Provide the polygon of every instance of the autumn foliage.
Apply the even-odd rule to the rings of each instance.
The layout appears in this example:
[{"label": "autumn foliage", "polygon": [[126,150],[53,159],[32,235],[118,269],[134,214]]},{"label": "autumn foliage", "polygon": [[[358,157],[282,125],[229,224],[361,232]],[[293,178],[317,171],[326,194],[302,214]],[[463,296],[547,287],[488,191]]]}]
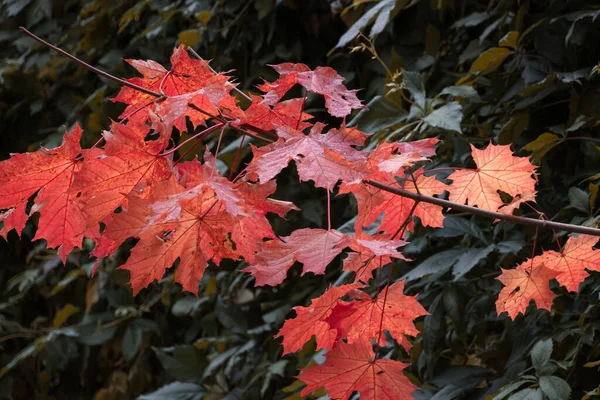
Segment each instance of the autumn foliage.
[{"label": "autumn foliage", "polygon": [[[30,216],[40,213],[35,239],[46,239],[49,247],[57,248],[62,260],[87,237],[96,243],[94,254],[98,259],[111,255],[128,238],[139,239],[122,268],[128,270],[134,294],[162,277],[176,263],[175,279],[186,291],[197,293],[198,283],[209,264],[219,265],[223,259],[246,261],[245,272],[253,274],[257,286],[281,284],[296,261],[302,264],[302,273],[324,274],[329,264],[343,253],[343,269],[353,273],[353,281],[330,288],[306,306],[298,306],[279,332],[284,354],[296,352],[314,338],[317,349],[327,350],[325,364],[308,367],[297,377],[306,384],[303,395],[324,387],[332,398],[346,399],[358,391],[363,399],[409,399],[416,387],[403,372],[406,364],[382,357],[381,348],[396,342],[409,352],[412,338],[420,333],[413,322],[427,313],[414,296],[404,295],[404,282],[381,282],[374,294],[367,285],[374,272],[396,259],[409,260],[401,253],[406,231],[413,229],[415,216],[423,226],[442,227],[445,219],[442,207],[409,199],[369,185],[369,179],[427,196],[448,196],[448,200],[510,215],[526,202],[535,202],[537,170],[526,157],[516,157],[508,146],[490,144],[482,150],[472,146],[473,168],[456,168],[445,180],[423,168],[435,154],[436,138],[404,143],[380,143],[369,151],[364,145],[369,136],[345,124],[345,117],[363,106],[354,91],[344,88],[343,78],[328,66],[311,70],[307,65],[287,63],[274,66],[280,78],[257,87],[265,94],[251,97],[251,105],[241,108],[229,75],[213,72],[207,61],[192,59],[182,46],[173,51],[170,71],[153,61],[127,60],[142,75],[128,80],[147,92],[126,85],[113,100],[127,105],[120,122],[113,122],[98,145],[84,150],[80,146],[82,131],[78,126],[65,135],[62,146],[14,156],[1,163],[0,214],[3,237],[13,228],[20,234]],[[584,235],[570,238],[556,250],[548,250],[506,271],[497,278],[504,286],[497,300],[497,311],[514,318],[532,302],[550,311],[554,295],[549,285],[554,278],[569,291],[575,291],[591,270],[600,271],[600,252],[593,249],[598,238]],[[331,229],[299,229],[284,237],[276,236],[267,217],[268,213],[284,218],[296,205],[271,198],[276,189],[276,176],[294,160],[300,180],[339,195],[354,195],[358,205],[354,236]],[[186,131],[187,121],[207,128],[192,137],[197,140],[230,129],[268,143],[252,146],[253,159],[236,178],[222,176],[216,165],[216,155],[207,151],[202,160],[180,162],[174,155],[180,147],[173,144],[172,130]],[[295,84],[324,97],[327,113],[342,120],[338,126],[327,127],[304,112],[304,98],[283,99]],[[378,221],[377,233],[370,235],[364,229]]]}]

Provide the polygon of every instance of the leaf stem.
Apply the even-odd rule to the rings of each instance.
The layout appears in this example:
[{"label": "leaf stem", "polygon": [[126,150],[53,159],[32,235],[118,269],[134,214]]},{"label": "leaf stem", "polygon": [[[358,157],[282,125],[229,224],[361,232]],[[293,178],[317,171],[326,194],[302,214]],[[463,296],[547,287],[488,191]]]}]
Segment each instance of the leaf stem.
[{"label": "leaf stem", "polygon": [[193,140],[201,136],[205,136],[220,128],[226,125],[222,123],[218,123],[200,132],[185,140],[181,143],[175,147],[164,152],[159,155],[162,156],[166,156],[171,154],[175,152],[183,146]]},{"label": "leaf stem", "polygon": [[364,180],[363,183],[400,196],[412,199],[416,201],[420,201],[465,212],[472,214],[511,222],[523,225],[560,230],[573,233],[581,233],[600,237],[600,229],[589,227],[537,219],[499,213],[461,204],[438,198],[427,196],[391,186],[372,180]]},{"label": "leaf stem", "polygon": [[241,153],[241,150],[243,146],[245,138],[246,138],[246,134],[245,133],[242,137],[234,158],[228,179],[230,181],[232,181],[233,176],[239,157]]}]

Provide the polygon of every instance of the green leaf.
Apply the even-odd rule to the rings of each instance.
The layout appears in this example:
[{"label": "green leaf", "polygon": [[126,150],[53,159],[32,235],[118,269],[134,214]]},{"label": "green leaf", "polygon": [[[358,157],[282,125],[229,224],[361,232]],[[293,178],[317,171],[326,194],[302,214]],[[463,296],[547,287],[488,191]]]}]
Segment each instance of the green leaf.
[{"label": "green leaf", "polygon": [[530,353],[532,361],[533,366],[538,373],[543,370],[550,361],[550,359],[553,349],[553,343],[551,339],[545,339],[537,342],[532,349]]},{"label": "green leaf", "polygon": [[539,380],[540,388],[549,400],[567,400],[570,396],[571,390],[569,385],[566,381],[559,377],[553,376],[542,376]]},{"label": "green leaf", "polygon": [[130,324],[127,328],[121,342],[121,351],[125,360],[130,360],[134,358],[138,352],[143,340],[143,331],[133,324]]},{"label": "green leaf", "polygon": [[375,96],[367,105],[367,109],[361,110],[350,122],[347,126],[353,126],[357,125],[360,130],[369,133],[376,133],[382,130],[390,127],[406,119],[408,112],[398,104],[383,96]]},{"label": "green leaf", "polygon": [[459,86],[450,86],[443,89],[440,93],[440,95],[449,95],[455,97],[459,97],[467,99],[473,102],[480,102],[481,100],[477,91],[471,86],[465,85]]},{"label": "green leaf", "polygon": [[371,38],[381,32],[389,22],[390,14],[396,5],[396,0],[382,0],[372,7],[359,18],[348,30],[348,31],[341,36],[335,48],[340,48],[345,46],[357,36],[370,22],[376,16],[378,16],[371,30],[370,35]]},{"label": "green leaf", "polygon": [[472,236],[487,244],[488,242],[483,233],[476,224],[467,219],[453,216],[447,216],[443,222],[444,228],[433,230],[432,235],[436,237],[454,237],[467,234]]},{"label": "green leaf", "polygon": [[408,273],[404,275],[402,279],[406,279],[408,281],[414,280],[433,273],[437,273],[443,271],[448,271],[460,258],[467,250],[462,248],[458,249],[451,249],[440,252],[428,258]]},{"label": "green leaf", "polygon": [[516,112],[511,118],[508,123],[504,125],[498,139],[499,144],[503,145],[510,144],[514,143],[516,140],[523,132],[529,126],[530,116],[528,112]]},{"label": "green leaf", "polygon": [[504,388],[497,394],[491,399],[494,400],[498,400],[505,399],[507,396],[515,391],[525,384],[525,382],[521,381],[519,381],[502,387]]},{"label": "green leaf", "polygon": [[538,388],[534,389],[528,388],[513,394],[508,400],[543,400],[543,395],[542,390]]},{"label": "green leaf", "polygon": [[579,188],[575,187],[571,187],[569,190],[568,195],[570,206],[576,209],[585,213],[589,213],[589,194],[585,191]]},{"label": "green leaf", "polygon": [[455,281],[459,280],[478,264],[483,260],[495,249],[495,245],[491,245],[484,248],[474,248],[470,249],[461,256],[458,260],[453,267],[453,275]]},{"label": "green leaf", "polygon": [[443,129],[462,133],[460,125],[463,118],[462,106],[457,102],[451,102],[435,110],[424,118],[424,122],[431,126]]},{"label": "green leaf", "polygon": [[160,388],[154,392],[139,396],[137,400],[161,400],[165,399],[176,400],[201,400],[204,396],[205,392],[201,386],[193,383],[185,382],[174,382]]},{"label": "green leaf", "polygon": [[413,98],[414,102],[422,108],[425,108],[426,98],[424,85],[423,80],[423,75],[417,72],[402,70],[402,76],[403,80],[402,83],[404,88],[409,91]]},{"label": "green leaf", "polygon": [[[154,347],[152,348],[168,376],[176,380],[185,381],[196,380],[201,377],[207,362],[204,357],[200,358],[197,355],[197,350],[192,346],[188,345],[180,346],[162,349]],[[172,355],[167,354],[167,351],[172,353]]]}]

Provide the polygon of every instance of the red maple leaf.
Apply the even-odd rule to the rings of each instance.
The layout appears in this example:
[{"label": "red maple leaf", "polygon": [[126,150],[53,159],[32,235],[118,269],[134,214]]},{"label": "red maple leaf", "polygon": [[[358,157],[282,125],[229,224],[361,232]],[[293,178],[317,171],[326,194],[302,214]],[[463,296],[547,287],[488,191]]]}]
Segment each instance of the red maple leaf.
[{"label": "red maple leaf", "polygon": [[524,314],[529,304],[533,300],[538,308],[550,311],[553,303],[554,294],[549,287],[549,281],[557,276],[559,273],[548,268],[543,264],[534,262],[528,260],[513,269],[509,270],[502,269],[502,274],[496,279],[503,283],[504,287],[500,292],[496,302],[496,306],[498,314],[505,312],[513,319],[520,313]]},{"label": "red maple leaf", "polygon": [[168,179],[173,173],[170,161],[160,154],[168,144],[169,136],[162,130],[158,140],[144,140],[150,131],[150,126],[132,121],[126,125],[113,123],[110,131],[105,131],[103,135],[106,142],[103,155],[88,158],[76,176],[75,188],[82,191],[81,201],[85,204],[84,211],[87,216],[88,226],[92,227],[101,222],[108,222],[117,207],[124,205],[129,194],[135,195],[147,198],[151,197],[153,185],[157,182]]},{"label": "red maple leaf", "polygon": [[310,306],[306,307],[294,307],[296,314],[295,318],[286,320],[283,326],[275,337],[276,338],[283,337],[282,344],[284,348],[284,354],[295,352],[301,349],[314,335],[316,339],[317,349],[324,349],[329,350],[334,347],[338,334],[337,329],[333,329],[325,320],[337,305],[347,303],[339,299],[350,291],[358,288],[362,285],[356,284],[350,284],[327,289],[321,296],[312,300]]},{"label": "red maple leaf", "polygon": [[143,122],[150,119],[149,110],[155,111],[167,124],[173,123],[180,131],[185,131],[185,116],[189,117],[194,125],[198,125],[211,117],[204,113],[189,107],[190,102],[198,108],[212,115],[219,115],[219,107],[239,114],[235,98],[229,94],[234,85],[229,82],[229,77],[223,74],[217,74],[210,70],[209,61],[191,59],[183,45],[174,49],[171,59],[171,70],[167,70],[155,61],[133,60],[125,60],[142,74],[143,78],[131,78],[126,81],[164,95],[168,98],[160,100],[149,94],[124,86],[113,101],[129,104],[120,117]]},{"label": "red maple leaf", "polygon": [[123,268],[130,270],[132,287],[135,293],[156,279],[160,279],[166,270],[179,258],[180,262],[176,272],[175,280],[183,285],[184,289],[196,293],[198,281],[202,276],[209,260],[218,265],[224,257],[235,260],[242,256],[251,261],[265,238],[276,237],[265,216],[267,212],[273,212],[282,216],[293,207],[291,203],[267,199],[274,189],[274,185],[259,188],[248,182],[231,183],[217,174],[214,157],[207,153],[204,165],[195,160],[179,165],[179,172],[182,176],[183,185],[177,182],[174,177],[167,181],[156,183],[151,201],[130,196],[125,211],[107,225],[105,235],[116,243],[120,243],[129,237],[139,237],[140,241],[136,244]]},{"label": "red maple leaf", "polygon": [[271,65],[280,74],[280,78],[274,82],[265,82],[257,87],[266,93],[264,97],[264,104],[273,105],[279,101],[295,84],[300,84],[308,91],[325,96],[325,104],[327,109],[332,116],[339,117],[344,117],[351,113],[352,109],[364,108],[356,95],[357,90],[349,90],[341,83],[345,80],[335,70],[329,67],[318,67],[313,71],[304,64],[283,63],[278,65]]},{"label": "red maple leaf", "polygon": [[388,240],[384,238],[374,237],[360,232],[353,237],[351,247],[357,253],[349,253],[347,257],[343,261],[343,269],[347,271],[351,271],[355,272],[355,282],[367,282],[372,276],[374,270],[391,263],[391,258],[397,258],[407,260],[396,248],[406,245],[406,242],[399,240]]},{"label": "red maple leaf", "polygon": [[338,306],[326,321],[330,326],[338,329],[338,337],[347,339],[350,344],[361,340],[378,339],[380,330],[387,330],[397,342],[408,350],[411,346],[405,335],[416,336],[419,332],[414,325],[413,320],[428,313],[416,300],[414,296],[404,296],[404,281],[394,283],[388,288],[381,291],[376,297],[372,298],[359,290],[352,293],[360,299],[349,303]]},{"label": "red maple leaf", "polygon": [[499,190],[515,198],[524,198],[519,202],[509,207],[504,212],[511,211],[523,201],[528,201],[532,199],[535,188],[536,181],[533,176],[536,168],[527,158],[515,157],[510,149],[510,145],[502,146],[490,144],[485,150],[480,150],[471,145],[473,158],[478,169],[458,169],[448,177],[454,182],[448,187],[450,201],[462,204],[467,202],[471,205],[492,211],[496,211],[505,204],[498,192]]},{"label": "red maple leaf", "polygon": [[[0,235],[5,236],[7,232],[13,228],[20,234],[30,214],[40,212],[38,227],[34,240],[45,238],[48,242],[48,247],[59,247],[58,254],[63,262],[74,247],[80,246],[86,227],[86,221],[78,193],[73,187],[74,176],[81,170],[85,160],[99,156],[102,151],[98,149],[82,150],[79,143],[82,135],[82,129],[77,124],[71,133],[65,133],[62,145],[53,149],[42,148],[41,151],[13,155],[10,159],[0,163],[3,184],[0,188],[0,209],[8,209],[0,214],[3,225]],[[35,201],[27,216],[26,212],[27,200],[36,193]]]},{"label": "red maple leaf", "polygon": [[545,251],[541,255],[534,258],[536,262],[558,273],[556,277],[558,282],[566,287],[568,291],[576,292],[579,286],[590,274],[585,270],[600,271],[600,250],[594,250],[593,248],[598,242],[600,238],[588,235],[580,235],[577,237],[570,236],[561,252],[551,251]]},{"label": "red maple leaf", "polygon": [[[382,142],[368,156],[366,164],[363,168],[365,172],[364,179],[372,179],[391,186],[398,186],[397,176],[404,177],[401,188],[414,192],[419,192],[425,195],[430,196],[443,193],[447,186],[433,177],[425,177],[420,169],[413,174],[416,178],[416,188],[411,176],[405,177],[404,167],[410,167],[416,162],[426,160],[435,152],[436,139],[426,139],[411,143],[390,143]],[[340,187],[340,193],[352,193],[358,204],[358,215],[354,226],[357,232],[372,224],[383,214],[379,230],[391,235],[396,233],[408,215],[415,202],[410,199],[385,191],[363,183],[355,184],[349,184],[344,181]],[[419,217],[424,226],[442,227],[444,218],[441,207],[429,204],[419,203],[412,215]],[[412,229],[413,224],[411,220],[407,228]]]},{"label": "red maple leaf", "polygon": [[312,119],[312,115],[303,112],[304,101],[297,98],[277,103],[272,107],[261,102],[262,98],[251,94],[252,104],[244,111],[244,115],[235,124],[240,126],[246,124],[266,131],[271,130],[276,130],[277,128],[286,126],[301,131],[313,125],[304,121]]},{"label": "red maple leaf", "polygon": [[348,237],[335,230],[311,229],[297,229],[289,236],[263,243],[261,250],[256,256],[254,263],[242,271],[249,272],[256,277],[256,286],[268,285],[274,286],[284,281],[288,270],[296,260],[304,264],[302,275],[309,271],[315,274],[323,274],[327,266],[350,242]]},{"label": "red maple leaf", "polygon": [[339,180],[346,182],[350,184],[360,182],[364,176],[364,158],[358,151],[351,147],[355,142],[355,137],[350,141],[345,141],[348,137],[345,130],[332,129],[325,134],[320,133],[323,128],[323,124],[316,124],[307,135],[290,128],[281,128],[277,131],[280,137],[277,142],[258,148],[252,147],[254,158],[248,166],[249,173],[257,176],[261,183],[268,181],[277,175],[290,161],[295,160],[300,180],[305,181],[314,180],[315,186],[332,190]]},{"label": "red maple leaf", "polygon": [[301,395],[305,396],[324,386],[331,398],[346,400],[355,392],[359,392],[361,400],[379,400],[383,399],[396,400],[407,400],[412,399],[412,392],[418,388],[402,373],[407,364],[387,359],[374,359],[374,355],[370,341],[362,339],[350,344],[341,342],[334,349],[327,353],[325,363],[321,365],[315,365],[305,370],[300,374],[299,379],[306,383],[307,387],[302,390]]}]

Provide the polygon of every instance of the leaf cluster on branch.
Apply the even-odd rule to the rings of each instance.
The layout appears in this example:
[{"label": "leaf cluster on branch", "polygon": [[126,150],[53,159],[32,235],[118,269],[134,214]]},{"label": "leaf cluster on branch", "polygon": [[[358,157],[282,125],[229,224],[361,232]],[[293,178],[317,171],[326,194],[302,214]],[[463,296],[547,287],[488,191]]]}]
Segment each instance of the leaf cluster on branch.
[{"label": "leaf cluster on branch", "polygon": [[[382,348],[398,344],[410,352],[411,338],[420,334],[413,321],[428,313],[413,296],[404,295],[404,282],[378,282],[375,293],[367,284],[374,274],[396,259],[408,260],[400,250],[417,217],[423,226],[443,227],[446,214],[436,201],[448,194],[449,204],[482,210],[519,221],[513,214],[519,207],[535,202],[537,171],[527,157],[516,157],[508,146],[489,144],[484,150],[471,146],[475,168],[456,168],[444,179],[425,167],[434,158],[438,139],[430,138],[401,143],[380,142],[371,149],[365,145],[370,136],[342,121],[338,126],[328,128],[303,110],[308,92],[323,96],[328,114],[340,119],[363,107],[354,90],[347,90],[340,75],[332,68],[286,63],[274,66],[280,79],[260,85],[263,95],[249,97],[250,105],[242,107],[234,93],[235,85],[227,74],[214,72],[207,61],[191,58],[183,46],[174,49],[170,71],[152,60],[127,60],[143,77],[129,78],[114,100],[128,105],[118,122],[114,122],[94,147],[81,149],[82,130],[77,126],[65,135],[61,147],[14,155],[0,164],[3,185],[0,189],[2,236],[14,228],[20,234],[30,216],[40,213],[35,239],[46,239],[49,247],[56,247],[62,260],[87,237],[95,242],[94,257],[109,257],[130,237],[138,240],[125,264],[134,294],[159,279],[176,264],[175,280],[187,291],[197,294],[198,284],[209,264],[220,265],[223,260],[244,261],[257,286],[281,284],[295,261],[303,264],[302,273],[324,274],[333,259],[345,253],[344,270],[354,272],[351,282],[329,288],[307,307],[295,307],[296,316],[287,320],[279,332],[285,353],[297,352],[314,337],[317,348],[327,350],[325,364],[308,367],[298,377],[307,384],[302,395],[324,387],[333,398],[347,399],[357,390],[363,399],[409,399],[416,386],[402,372],[406,364],[383,357]],[[588,275],[587,270],[600,271],[600,252],[594,249],[598,236],[571,236],[559,251],[547,250],[510,270],[504,270],[497,279],[505,285],[497,300],[497,313],[506,312],[513,319],[533,301],[541,308],[550,309],[554,295],[549,286],[553,278],[573,292]],[[327,196],[353,195],[358,207],[352,236],[333,229],[296,229],[287,237],[276,236],[266,215],[273,214],[282,218],[297,207],[292,203],[271,198],[277,187],[275,178],[294,160],[299,180],[327,190]],[[175,157],[183,143],[174,144],[173,130],[187,131],[187,124],[206,127],[188,140],[198,142],[213,134],[221,138],[228,129],[268,143],[252,147],[253,157],[237,176],[224,177],[217,167],[218,147],[214,154],[207,150],[202,160],[182,161]],[[304,97],[283,100],[293,86],[304,87]],[[415,194],[411,197],[396,194],[393,187]],[[368,226],[378,222],[375,233],[367,233]]]}]

